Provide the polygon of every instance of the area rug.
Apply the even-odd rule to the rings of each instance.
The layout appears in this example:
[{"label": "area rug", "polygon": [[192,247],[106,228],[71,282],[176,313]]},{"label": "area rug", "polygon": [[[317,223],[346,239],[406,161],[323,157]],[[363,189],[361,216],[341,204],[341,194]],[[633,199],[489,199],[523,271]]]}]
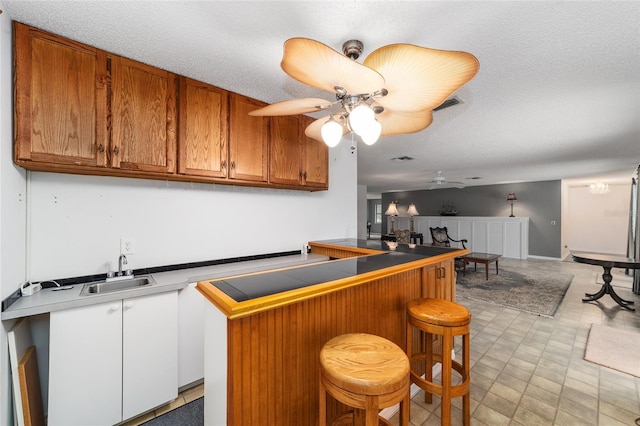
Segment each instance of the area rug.
[{"label": "area rug", "polygon": [[593,363],[601,365],[636,377],[640,377],[640,333],[622,329],[617,329],[597,324],[592,324],[589,334],[585,351],[584,359]]},{"label": "area rug", "polygon": [[479,264],[474,272],[473,264],[467,265],[466,277],[458,271],[456,290],[458,295],[474,300],[480,300],[545,317],[553,317],[564,297],[573,278],[573,275],[547,269],[541,261],[540,268],[530,267],[522,267],[516,262],[510,264],[501,260],[499,262],[499,275],[495,273],[495,262],[489,265],[489,279],[486,280],[485,269],[484,265]]},{"label": "area rug", "polygon": [[143,423],[144,426],[174,426],[178,425],[183,426],[202,426],[204,423],[204,396],[165,413],[160,416]]}]

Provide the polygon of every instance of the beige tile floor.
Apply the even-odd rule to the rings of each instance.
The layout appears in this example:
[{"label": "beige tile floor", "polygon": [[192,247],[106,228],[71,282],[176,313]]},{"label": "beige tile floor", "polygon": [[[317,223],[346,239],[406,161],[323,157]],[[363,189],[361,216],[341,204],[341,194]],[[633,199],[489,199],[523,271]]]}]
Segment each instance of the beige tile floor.
[{"label": "beige tile floor", "polygon": [[[546,268],[572,274],[574,279],[554,318],[545,318],[484,302],[460,298],[458,302],[468,307],[472,314],[471,351],[471,425],[490,426],[508,425],[521,426],[556,425],[561,426],[633,426],[636,418],[640,417],[640,379],[584,360],[584,352],[590,327],[593,323],[640,332],[640,306],[637,312],[624,311],[607,295],[597,302],[581,303],[584,293],[598,291],[602,267],[559,261],[530,260],[516,261],[521,268],[537,268],[543,261]],[[424,404],[424,395],[422,391],[412,399],[410,425],[423,426],[440,425],[438,396],[432,404]],[[203,395],[203,384],[182,393],[178,399],[145,415],[126,423],[126,426],[135,426]],[[614,270],[613,282],[619,295],[640,305],[640,297],[632,293],[629,288],[630,279],[622,274],[621,270]],[[455,398],[452,413],[454,426],[462,424],[461,399]],[[398,426],[397,415],[390,420]]]},{"label": "beige tile floor", "polygon": [[[640,332],[640,306],[637,313],[621,309],[607,294],[597,302],[583,303],[581,299],[585,292],[596,292],[601,286],[595,282],[600,279],[603,268],[570,262],[532,260],[519,262],[523,268],[534,267],[543,261],[555,270],[573,274],[574,279],[554,318],[546,318],[501,307],[490,303],[458,298],[458,302],[468,307],[472,314],[471,349],[471,425],[524,425],[593,426],[635,425],[635,419],[640,417],[640,379],[584,360],[584,352],[591,323]],[[440,399],[435,396],[432,404],[424,404],[424,394],[421,390],[412,400],[410,424],[423,426],[440,425]],[[633,300],[640,305],[640,297],[630,292],[630,278],[622,274],[622,270],[614,270],[613,284],[617,293],[625,299]],[[454,398],[452,412],[452,425],[462,425],[461,398]],[[391,421],[398,425],[397,415]]]}]

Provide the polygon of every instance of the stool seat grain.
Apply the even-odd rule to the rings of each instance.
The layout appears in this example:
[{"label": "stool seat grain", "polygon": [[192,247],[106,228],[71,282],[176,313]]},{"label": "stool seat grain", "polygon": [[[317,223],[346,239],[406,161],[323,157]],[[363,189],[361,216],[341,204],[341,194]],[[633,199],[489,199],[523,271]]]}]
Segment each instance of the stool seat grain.
[{"label": "stool seat grain", "polygon": [[363,333],[351,333],[337,336],[326,342],[320,352],[320,426],[326,425],[326,392],[344,404],[356,409],[353,414],[342,415],[333,424],[346,424],[345,419],[354,424],[378,425],[381,420],[378,416],[379,409],[401,403],[401,425],[408,425],[410,394],[410,371],[409,360],[405,352],[394,343],[379,336]]}]

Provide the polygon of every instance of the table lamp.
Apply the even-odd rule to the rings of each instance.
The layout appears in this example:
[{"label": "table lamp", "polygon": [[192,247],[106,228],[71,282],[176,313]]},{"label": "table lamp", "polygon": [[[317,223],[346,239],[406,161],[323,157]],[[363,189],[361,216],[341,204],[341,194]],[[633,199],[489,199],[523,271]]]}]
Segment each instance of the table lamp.
[{"label": "table lamp", "polygon": [[410,203],[407,213],[408,214],[410,215],[410,230],[413,234],[414,230],[414,216],[420,215],[416,208],[414,203]]},{"label": "table lamp", "polygon": [[395,203],[391,202],[389,205],[388,209],[386,210],[385,215],[390,216],[391,222],[391,229],[390,233],[394,233],[395,231],[394,223],[395,221],[395,216],[399,215],[398,214],[398,211]]},{"label": "table lamp", "polygon": [[511,213],[509,217],[515,217],[513,213],[513,201],[517,200],[517,198],[515,194],[513,193],[509,193],[507,198],[508,199],[506,200],[511,202]]}]

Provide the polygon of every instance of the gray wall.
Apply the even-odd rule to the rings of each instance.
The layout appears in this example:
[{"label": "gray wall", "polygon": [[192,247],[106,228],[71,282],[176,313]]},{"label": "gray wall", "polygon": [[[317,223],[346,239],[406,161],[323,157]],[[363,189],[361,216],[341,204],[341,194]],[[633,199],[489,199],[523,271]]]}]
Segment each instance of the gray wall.
[{"label": "gray wall", "polygon": [[[462,189],[423,190],[386,193],[382,194],[383,213],[391,201],[397,201],[406,210],[409,203],[413,202],[421,216],[437,216],[444,204],[453,204],[458,212],[458,216],[509,216],[511,207],[506,199],[508,194],[514,192],[519,199],[513,203],[514,216],[530,218],[529,233],[529,255],[561,258],[561,180],[549,181],[467,187]],[[387,221],[383,220],[381,233],[387,233]],[[371,209],[373,200],[368,201]],[[370,218],[373,214],[370,209]]]}]

